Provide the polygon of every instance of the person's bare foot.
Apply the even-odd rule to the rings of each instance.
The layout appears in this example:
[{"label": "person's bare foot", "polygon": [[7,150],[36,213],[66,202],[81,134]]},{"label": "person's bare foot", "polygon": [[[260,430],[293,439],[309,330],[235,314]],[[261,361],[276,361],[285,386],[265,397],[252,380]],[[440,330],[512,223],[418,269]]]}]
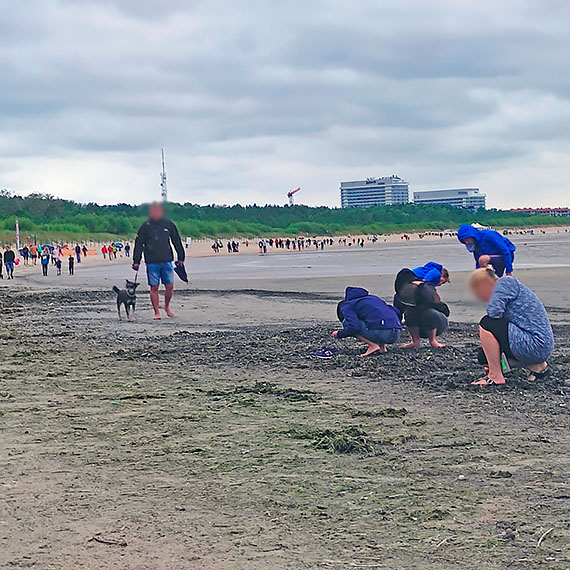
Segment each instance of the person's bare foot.
[{"label": "person's bare foot", "polygon": [[537,378],[541,378],[546,375],[549,370],[547,362],[542,364],[534,365],[528,365],[529,374],[528,381],[533,382],[537,380]]},{"label": "person's bare foot", "polygon": [[175,316],[173,312],[170,308],[170,307],[165,306],[164,308],[166,313],[169,318],[173,318]]},{"label": "person's bare foot", "polygon": [[447,345],[441,343],[436,340],[434,341],[430,341],[430,345],[434,348],[443,348]]},{"label": "person's bare foot", "polygon": [[414,348],[418,348],[420,347],[420,343],[418,342],[411,342],[400,346],[400,348],[407,349]]},{"label": "person's bare foot", "polygon": [[495,384],[496,385],[502,385],[506,383],[505,378],[503,377],[491,377],[487,375],[487,376],[476,381],[472,382],[472,385],[481,386],[487,386]]},{"label": "person's bare foot", "polygon": [[159,313],[155,313],[153,319],[154,320],[161,320],[161,314]]},{"label": "person's bare foot", "polygon": [[386,352],[386,348],[385,346],[383,347],[376,344],[376,345],[369,346],[366,352],[360,355],[360,357],[367,357],[373,354],[382,352]]}]

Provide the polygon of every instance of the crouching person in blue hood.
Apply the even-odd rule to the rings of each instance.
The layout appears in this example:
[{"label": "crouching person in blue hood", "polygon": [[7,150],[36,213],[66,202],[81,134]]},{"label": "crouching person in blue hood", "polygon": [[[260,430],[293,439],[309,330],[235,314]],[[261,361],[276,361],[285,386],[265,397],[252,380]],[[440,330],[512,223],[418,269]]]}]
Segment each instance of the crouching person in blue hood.
[{"label": "crouching person in blue hood", "polygon": [[450,278],[448,270],[438,263],[434,262],[429,262],[424,265],[415,268],[411,270],[420,280],[428,282],[437,287],[450,282]]},{"label": "crouching person in blue hood", "polygon": [[486,229],[482,230],[475,228],[468,224],[462,224],[458,230],[458,240],[466,246],[467,250],[473,253],[476,263],[476,268],[485,268],[492,266],[496,274],[500,277],[506,272],[507,275],[511,275],[513,271],[514,252],[517,250],[510,240],[493,230]]},{"label": "crouching person in blue hood", "polygon": [[333,332],[332,336],[339,339],[349,337],[354,337],[367,344],[367,351],[360,356],[366,357],[378,352],[386,352],[386,345],[395,343],[399,338],[402,327],[400,310],[386,303],[378,297],[369,293],[366,289],[358,287],[348,287],[345,292],[345,299],[337,306],[337,316],[343,325],[343,329]]}]

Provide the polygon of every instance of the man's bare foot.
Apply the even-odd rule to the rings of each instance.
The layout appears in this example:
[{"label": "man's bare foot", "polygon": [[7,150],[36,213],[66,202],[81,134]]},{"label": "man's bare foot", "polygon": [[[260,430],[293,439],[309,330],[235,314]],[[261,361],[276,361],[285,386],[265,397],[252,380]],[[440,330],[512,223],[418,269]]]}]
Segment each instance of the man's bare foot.
[{"label": "man's bare foot", "polygon": [[418,348],[420,347],[420,343],[418,342],[411,342],[400,346],[400,348],[407,349],[414,348]]},{"label": "man's bare foot", "polygon": [[382,352],[386,352],[386,348],[384,345],[383,347],[376,344],[376,345],[369,346],[366,352],[360,355],[360,357],[367,357],[373,354]]},{"label": "man's bare foot", "polygon": [[447,345],[441,343],[436,340],[434,341],[430,341],[430,345],[434,348],[443,348]]},{"label": "man's bare foot", "polygon": [[155,316],[154,314],[153,320],[161,320],[161,314],[159,313],[155,313]]},{"label": "man's bare foot", "polygon": [[173,318],[174,317],[174,313],[173,312],[170,308],[165,306],[164,308],[166,313],[169,318]]}]

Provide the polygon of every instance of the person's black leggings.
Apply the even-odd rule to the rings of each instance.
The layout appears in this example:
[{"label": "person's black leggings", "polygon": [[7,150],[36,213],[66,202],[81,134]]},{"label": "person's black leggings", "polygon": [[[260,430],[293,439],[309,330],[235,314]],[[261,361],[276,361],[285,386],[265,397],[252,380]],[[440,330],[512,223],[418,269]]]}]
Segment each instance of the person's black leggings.
[{"label": "person's black leggings", "polygon": [[[510,360],[516,360],[510,348],[508,332],[508,321],[504,318],[492,318],[487,315],[481,319],[479,324],[481,328],[489,332],[491,332],[499,344],[501,352]],[[478,359],[480,364],[487,364],[487,360],[483,350],[481,348],[478,354]]]},{"label": "person's black leggings", "polygon": [[408,328],[419,328],[421,338],[429,338],[429,331],[436,330],[436,336],[440,335],[447,329],[448,323],[447,317],[442,313],[433,308],[411,307],[405,310],[405,321]]},{"label": "person's black leggings", "polygon": [[48,274],[48,264],[42,264],[42,270],[43,276],[47,276]]}]

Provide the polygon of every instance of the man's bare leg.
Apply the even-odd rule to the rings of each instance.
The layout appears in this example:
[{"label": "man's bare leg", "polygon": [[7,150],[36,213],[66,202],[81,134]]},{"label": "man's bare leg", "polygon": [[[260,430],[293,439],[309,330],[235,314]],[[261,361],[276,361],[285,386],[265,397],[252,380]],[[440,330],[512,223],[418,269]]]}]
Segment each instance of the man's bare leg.
[{"label": "man's bare leg", "polygon": [[151,286],[150,291],[150,297],[152,305],[154,312],[154,320],[161,320],[161,315],[159,305],[159,286]]},{"label": "man's bare leg", "polygon": [[[505,379],[503,374],[500,360],[501,356],[501,351],[499,343],[492,333],[479,326],[479,334],[482,348],[486,356],[488,369],[487,377],[495,384],[505,384]],[[487,385],[488,383],[485,379],[481,379],[472,384],[479,385]]]},{"label": "man's bare leg", "polygon": [[405,349],[409,348],[419,348],[421,343],[420,338],[420,329],[417,327],[408,327],[409,334],[412,338],[412,342],[403,345],[400,347]]},{"label": "man's bare leg", "polygon": [[169,284],[165,286],[164,309],[168,317],[173,318],[174,314],[170,308],[170,303],[173,296],[174,286],[173,284]]},{"label": "man's bare leg", "polygon": [[430,345],[434,348],[444,348],[445,346],[444,344],[440,343],[437,339],[437,333],[436,329],[434,329],[429,332],[429,341]]},{"label": "man's bare leg", "polygon": [[355,338],[357,338],[366,344],[368,348],[367,348],[366,352],[360,355],[362,357],[366,357],[379,352],[387,352],[386,346],[375,343],[359,335]]}]

